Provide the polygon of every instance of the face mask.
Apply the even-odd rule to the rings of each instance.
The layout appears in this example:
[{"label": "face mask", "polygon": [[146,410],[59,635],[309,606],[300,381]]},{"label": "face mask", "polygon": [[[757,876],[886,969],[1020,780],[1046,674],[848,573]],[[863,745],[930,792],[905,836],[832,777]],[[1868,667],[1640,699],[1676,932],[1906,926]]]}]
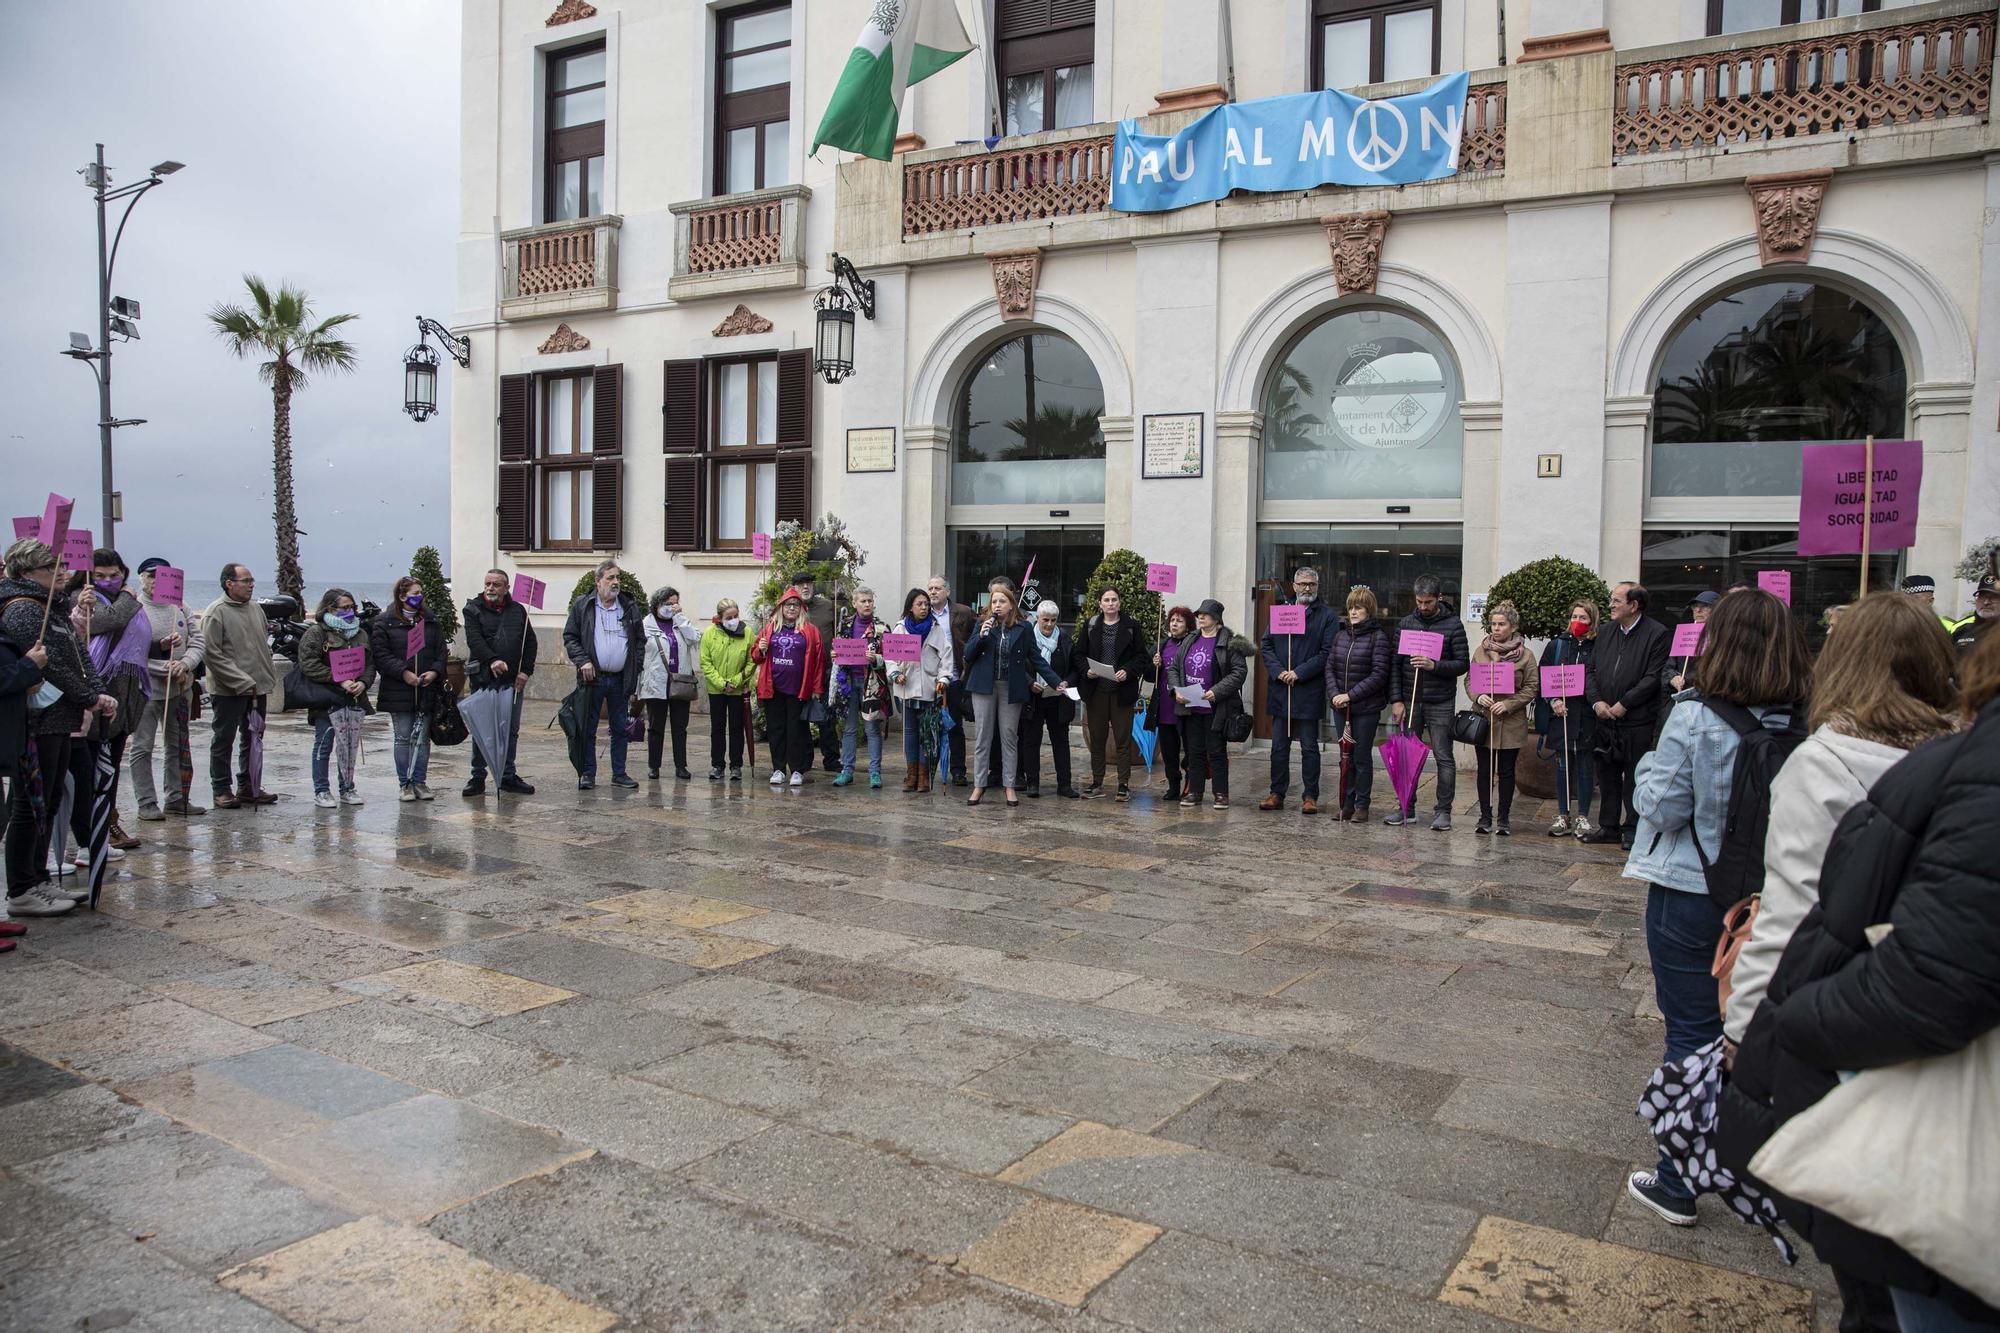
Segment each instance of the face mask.
[{"label": "face mask", "polygon": [[413,610],[421,608],[424,599],[422,593],[414,593],[407,595],[404,599],[404,604],[408,607]]},{"label": "face mask", "polygon": [[1573,637],[1579,639],[1586,636],[1590,627],[1588,621],[1581,619],[1575,619],[1570,622],[1569,627],[1570,632]]},{"label": "face mask", "polygon": [[723,626],[727,629],[733,632],[741,629],[743,623],[740,617],[730,617],[722,621]]},{"label": "face mask", "polygon": [[663,623],[671,620],[674,613],[671,607],[663,603],[654,608],[654,616]]},{"label": "face mask", "polygon": [[356,627],[356,613],[352,611],[330,611],[323,616],[323,623],[329,628],[345,633],[351,633]]},{"label": "face mask", "polygon": [[123,588],[125,580],[122,575],[111,579],[93,579],[93,586],[101,593],[108,598],[115,598]]}]

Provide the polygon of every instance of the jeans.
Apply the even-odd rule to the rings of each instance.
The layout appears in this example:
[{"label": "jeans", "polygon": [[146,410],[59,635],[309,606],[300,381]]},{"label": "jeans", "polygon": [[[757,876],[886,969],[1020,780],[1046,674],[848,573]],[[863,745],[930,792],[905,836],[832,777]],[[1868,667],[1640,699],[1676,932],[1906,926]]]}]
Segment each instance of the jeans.
[{"label": "jeans", "polygon": [[916,699],[907,699],[902,702],[904,747],[906,765],[913,768],[924,762],[920,738],[921,717],[924,709],[938,706],[932,703]]},{"label": "jeans", "polygon": [[209,756],[212,791],[219,796],[231,792],[230,756],[233,742],[238,748],[236,771],[243,796],[252,795],[248,779],[248,763],[252,741],[245,723],[246,716],[253,711],[261,717],[265,712],[265,695],[213,696],[211,716],[212,736]]},{"label": "jeans", "polygon": [[711,768],[719,771],[725,767],[725,739],[727,766],[732,770],[741,770],[745,746],[746,702],[744,696],[711,694],[709,698],[711,735]]},{"label": "jeans", "polygon": [[600,711],[608,712],[609,740],[611,767],[614,778],[626,776],[628,743],[628,700],[626,684],[622,672],[607,678],[603,675],[591,683],[586,725],[589,741],[586,751],[586,766],[579,777],[594,779],[597,773],[596,731]]},{"label": "jeans", "polygon": [[1040,789],[1040,753],[1043,734],[1047,734],[1058,791],[1068,791],[1072,785],[1069,723],[1064,720],[1062,701],[1035,699],[1025,704],[1022,713],[1019,748],[1020,780],[1027,788]]},{"label": "jeans", "polygon": [[1496,768],[1497,774],[1499,819],[1503,822],[1509,821],[1515,788],[1518,748],[1493,749],[1483,746],[1476,747],[1478,794],[1482,818],[1491,818],[1493,814],[1491,792]]},{"label": "jeans", "polygon": [[524,691],[508,687],[513,695],[506,754],[495,761],[482,753],[477,744],[473,741],[469,776],[473,782],[483,782],[490,767],[497,768],[503,780],[517,780],[516,757]]},{"label": "jeans", "polygon": [[181,751],[187,743],[187,721],[180,711],[188,706],[188,697],[164,698],[165,688],[156,686],[160,692],[147,701],[131,734],[128,752],[130,779],[138,809],[142,812],[156,811],[159,806],[152,765],[155,742],[164,730],[164,785],[169,803],[181,800],[184,775]]},{"label": "jeans", "polygon": [[1226,798],[1228,794],[1228,754],[1223,710],[1219,707],[1208,713],[1190,713],[1179,725],[1186,754],[1186,793],[1197,801],[1201,799],[1205,782],[1211,782],[1216,798]]},{"label": "jeans", "polygon": [[880,775],[886,717],[880,716],[863,721],[862,712],[863,699],[861,693],[852,693],[847,697],[845,726],[842,730],[840,762],[842,771],[851,774],[855,767],[859,734],[865,729],[868,747],[870,774]]},{"label": "jeans", "polygon": [[[1553,753],[1555,759],[1558,808],[1561,814],[1570,815],[1572,807],[1571,774],[1574,773],[1574,806],[1576,814],[1587,817],[1592,805],[1594,763],[1590,748],[1579,741],[1573,731],[1567,749],[1563,745],[1562,719],[1552,719],[1552,728],[1545,738],[1545,753]],[[1546,748],[1546,741],[1555,743],[1552,749]]]},{"label": "jeans", "polygon": [[[330,711],[316,714],[314,720],[315,735],[311,758],[311,772],[315,794],[329,791],[329,762],[333,755],[335,746],[335,733]],[[355,791],[355,775],[351,768],[343,766],[339,774],[339,790],[345,794]],[[399,756],[398,767],[400,779],[402,767]]]},{"label": "jeans", "polygon": [[1903,1333],[1979,1333],[1983,1330],[1992,1330],[2000,1326],[1967,1318],[1939,1297],[1921,1294],[1905,1289],[1891,1287],[1890,1292],[1898,1322]]},{"label": "jeans", "polygon": [[1090,754],[1093,787],[1102,787],[1107,765],[1115,757],[1118,787],[1128,787],[1136,746],[1131,734],[1133,707],[1118,700],[1116,689],[1092,689],[1085,697],[1086,738]]},{"label": "jeans", "polygon": [[1018,786],[1018,754],[1021,702],[1009,697],[1007,681],[996,673],[995,688],[991,694],[973,694],[975,741],[971,768],[980,786],[985,786],[989,775],[996,732],[1001,754],[1001,785],[1009,790]]},{"label": "jeans", "polygon": [[1320,728],[1319,719],[1293,719],[1282,716],[1272,716],[1271,724],[1270,791],[1281,798],[1287,794],[1290,783],[1290,753],[1292,742],[1297,741],[1301,751],[1301,774],[1304,798],[1317,801],[1319,793],[1321,758],[1318,747]]},{"label": "jeans", "polygon": [[809,771],[812,762],[813,750],[809,726],[803,719],[804,701],[794,696],[778,694],[764,701],[767,734],[773,771],[781,773],[803,773]]},{"label": "jeans", "polygon": [[1353,746],[1347,761],[1349,766],[1342,798],[1342,809],[1366,811],[1369,807],[1374,767],[1374,741],[1381,717],[1380,710],[1362,714],[1340,709],[1332,714],[1334,743],[1338,746],[1342,734],[1351,730]]},{"label": "jeans", "polygon": [[422,785],[427,782],[427,768],[430,751],[430,740],[428,734],[428,716],[422,712],[391,712],[390,719],[392,729],[394,762],[399,786]]},{"label": "jeans", "polygon": [[687,770],[688,734],[692,700],[646,699],[645,704],[648,732],[646,741],[649,770],[657,771],[661,767],[667,728],[671,726],[675,770]]},{"label": "jeans", "polygon": [[10,783],[10,814],[6,835],[5,854],[8,897],[15,897],[48,880],[47,863],[64,776],[68,770],[71,739],[65,734],[47,734],[30,737],[37,751],[46,803],[46,820],[38,830],[27,780],[19,775]]},{"label": "jeans", "polygon": [[[1721,934],[1722,914],[1708,895],[1684,892],[1649,884],[1645,921],[1646,936],[1658,1006],[1664,1018],[1666,1042],[1663,1063],[1679,1061],[1723,1034],[1717,985],[1711,972],[1716,946]],[[1693,1193],[1663,1149],[1659,1155],[1658,1176],[1662,1190],[1673,1197],[1692,1198]]]}]

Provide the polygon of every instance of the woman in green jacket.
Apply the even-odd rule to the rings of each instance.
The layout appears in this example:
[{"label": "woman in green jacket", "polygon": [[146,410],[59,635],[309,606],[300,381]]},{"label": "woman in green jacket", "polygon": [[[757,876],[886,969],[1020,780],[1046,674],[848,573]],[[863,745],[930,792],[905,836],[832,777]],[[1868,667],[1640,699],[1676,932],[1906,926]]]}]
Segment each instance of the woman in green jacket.
[{"label": "woman in green jacket", "polygon": [[711,782],[723,777],[726,735],[729,781],[740,782],[748,711],[747,699],[755,680],[750,658],[751,641],[736,601],[726,598],[718,602],[713,623],[702,632],[698,650],[699,666],[708,690],[711,718]]}]

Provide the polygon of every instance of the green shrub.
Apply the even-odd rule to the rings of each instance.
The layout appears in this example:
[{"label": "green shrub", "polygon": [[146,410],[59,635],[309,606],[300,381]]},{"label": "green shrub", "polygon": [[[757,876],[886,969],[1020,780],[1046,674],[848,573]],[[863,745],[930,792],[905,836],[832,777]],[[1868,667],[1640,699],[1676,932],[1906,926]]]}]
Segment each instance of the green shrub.
[{"label": "green shrub", "polygon": [[[1522,631],[1528,638],[1551,639],[1565,630],[1572,606],[1580,599],[1592,600],[1603,614],[1608,606],[1609,587],[1597,573],[1576,562],[1556,556],[1524,564],[1493,583],[1488,592],[1488,609],[1503,601],[1512,601],[1522,615]],[[1481,618],[1487,629],[1491,629],[1490,616]]]},{"label": "green shrub", "polygon": [[1121,595],[1124,615],[1143,629],[1149,639],[1157,638],[1159,621],[1164,608],[1160,595],[1146,588],[1146,559],[1128,549],[1119,549],[1106,554],[1089,578],[1079,620],[1086,621],[1097,613],[1099,598],[1107,587],[1116,587]]},{"label": "green shrub", "polygon": [[[635,574],[621,566],[619,572],[619,585],[621,591],[630,595],[644,607],[647,601],[648,593]],[[596,579],[595,566],[583,572],[570,592],[568,601],[563,604],[564,611],[579,598],[594,591]]]},{"label": "green shrub", "polygon": [[788,520],[779,524],[772,536],[772,559],[745,612],[750,624],[758,626],[769,619],[781,594],[801,577],[812,575],[816,593],[831,598],[837,595],[843,606],[849,606],[867,556],[848,535],[843,521],[829,512],[810,528]]},{"label": "green shrub", "polygon": [[447,645],[455,641],[460,625],[457,605],[452,600],[451,591],[441,566],[441,555],[435,547],[427,545],[418,549],[412,559],[409,572],[421,584],[424,595],[424,608],[438,623]]}]

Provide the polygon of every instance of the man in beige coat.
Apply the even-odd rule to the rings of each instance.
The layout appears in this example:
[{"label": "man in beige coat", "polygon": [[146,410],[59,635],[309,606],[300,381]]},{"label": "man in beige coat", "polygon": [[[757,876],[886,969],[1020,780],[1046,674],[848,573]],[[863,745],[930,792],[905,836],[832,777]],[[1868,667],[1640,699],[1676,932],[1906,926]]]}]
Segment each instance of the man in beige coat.
[{"label": "man in beige coat", "polygon": [[[213,702],[210,771],[216,809],[275,803],[277,797],[251,784],[248,767],[253,738],[245,722],[254,713],[262,721],[269,693],[277,687],[276,663],[270,650],[268,621],[254,596],[255,580],[247,566],[233,563],[225,567],[220,578],[223,595],[204,610],[201,627],[207,686]],[[236,788],[231,787],[230,757],[233,743],[239,750]]]}]

